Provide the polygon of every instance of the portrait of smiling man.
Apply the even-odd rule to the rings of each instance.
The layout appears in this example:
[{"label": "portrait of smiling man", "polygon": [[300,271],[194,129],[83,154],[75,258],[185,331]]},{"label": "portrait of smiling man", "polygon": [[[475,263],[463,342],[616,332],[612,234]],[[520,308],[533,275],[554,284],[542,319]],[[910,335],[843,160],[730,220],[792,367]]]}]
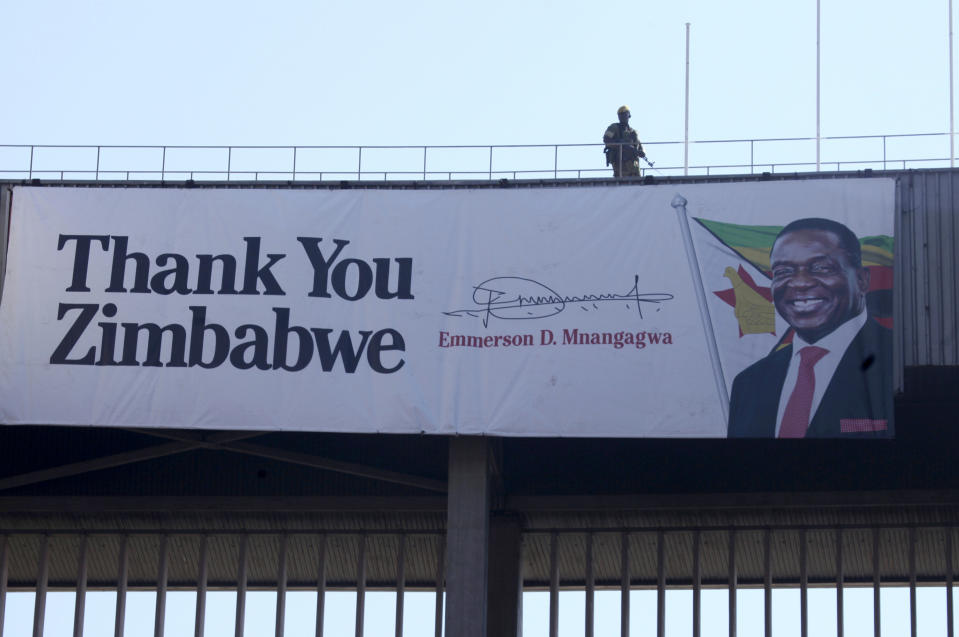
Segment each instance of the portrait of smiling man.
[{"label": "portrait of smiling man", "polygon": [[866,295],[870,282],[870,270],[862,265],[861,245],[855,234],[843,224],[829,219],[807,218],[791,222],[778,233],[771,250],[772,294],[776,311],[794,330],[793,343],[775,350],[737,375],[731,390],[728,436],[732,438],[893,437],[892,368],[892,333],[867,313]]}]

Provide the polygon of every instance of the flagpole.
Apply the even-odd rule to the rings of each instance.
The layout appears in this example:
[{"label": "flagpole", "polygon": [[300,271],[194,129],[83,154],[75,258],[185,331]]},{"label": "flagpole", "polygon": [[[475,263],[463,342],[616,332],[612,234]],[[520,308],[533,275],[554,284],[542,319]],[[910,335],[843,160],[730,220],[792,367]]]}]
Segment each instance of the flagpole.
[{"label": "flagpole", "polygon": [[953,56],[953,20],[952,0],[949,0],[948,4],[949,44],[948,50],[949,54],[949,105],[950,139],[950,167],[955,168],[955,139],[954,116],[954,89],[953,85],[954,79]]},{"label": "flagpole", "polygon": [[685,73],[685,125],[684,148],[684,175],[688,175],[689,163],[689,83],[690,55],[690,22],[685,23],[686,35],[686,50]]},{"label": "flagpole", "polygon": [[697,300],[700,314],[706,336],[710,358],[717,390],[719,395],[723,417],[724,428],[728,421],[729,398],[721,365],[714,329],[709,312],[704,286],[692,239],[686,208],[687,200],[677,193],[671,201],[671,205],[676,211],[679,221],[687,256],[688,263],[697,293]]},{"label": "flagpole", "polygon": [[821,163],[821,43],[820,39],[821,25],[821,13],[820,6],[821,0],[817,0],[816,7],[817,11],[816,18],[816,171],[819,172]]}]

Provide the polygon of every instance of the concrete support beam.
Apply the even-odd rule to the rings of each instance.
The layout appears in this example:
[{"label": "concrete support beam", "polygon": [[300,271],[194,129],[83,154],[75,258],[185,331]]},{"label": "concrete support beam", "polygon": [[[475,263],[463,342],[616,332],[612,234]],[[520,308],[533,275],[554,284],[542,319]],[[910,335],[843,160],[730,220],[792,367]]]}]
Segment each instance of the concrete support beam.
[{"label": "concrete support beam", "polygon": [[446,619],[446,637],[487,637],[487,623],[490,486],[490,443],[486,437],[458,436],[450,439],[447,526]]}]

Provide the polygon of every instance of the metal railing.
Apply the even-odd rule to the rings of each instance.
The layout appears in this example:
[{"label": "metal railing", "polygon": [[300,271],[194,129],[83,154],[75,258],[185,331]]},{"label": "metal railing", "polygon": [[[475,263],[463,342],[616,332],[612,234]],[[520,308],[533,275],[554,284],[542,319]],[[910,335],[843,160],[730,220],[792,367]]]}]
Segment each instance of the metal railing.
[{"label": "metal railing", "polygon": [[[844,635],[844,627],[872,622],[875,636],[888,634],[881,621],[889,605],[899,617],[909,616],[909,628],[897,634],[918,635],[920,615],[940,615],[941,634],[954,635],[954,526],[935,523],[916,523],[903,525],[859,525],[581,529],[526,529],[523,544],[524,560],[544,562],[545,573],[525,579],[524,593],[548,592],[548,614],[524,613],[524,622],[538,634],[559,635],[561,596],[572,591],[583,593],[582,634],[631,634],[630,605],[636,593],[655,603],[645,622],[656,626],[632,634],[675,634],[667,623],[691,618],[694,636],[707,624],[727,623],[730,637],[742,633],[772,635],[793,619],[774,616],[774,598],[782,592],[798,592],[800,636],[813,634],[811,616],[824,612],[833,618],[835,635]],[[33,637],[43,637],[48,595],[54,590],[74,590],[73,635],[104,634],[111,618],[117,635],[124,635],[126,624],[140,634],[164,636],[168,591],[189,591],[194,597],[196,635],[211,621],[221,634],[244,635],[248,591],[267,590],[275,593],[275,635],[284,635],[288,591],[312,591],[314,612],[291,611],[289,619],[317,636],[348,633],[324,630],[324,601],[329,591],[349,591],[356,637],[364,637],[365,598],[373,589],[392,593],[396,637],[411,633],[443,635],[446,551],[442,531],[213,530],[103,529],[84,532],[46,529],[0,532],[0,634],[14,634],[4,630],[4,611],[9,597],[20,617],[32,613]],[[88,589],[115,592],[115,617],[84,622]],[[411,617],[414,630],[404,631],[404,597],[407,592],[431,595],[435,599],[427,616]],[[153,592],[155,615],[124,613],[130,591]],[[208,616],[206,599],[212,591],[229,592],[234,601],[227,617],[221,608]],[[596,611],[600,595],[618,592],[619,608],[609,616]],[[935,587],[941,590],[937,604],[919,607],[918,588]],[[872,605],[847,605],[844,595],[863,590],[871,591]],[[692,592],[682,607],[667,608],[667,594],[679,590]],[[721,591],[721,606],[703,604],[705,590]],[[415,541],[423,545],[412,554],[428,557],[423,564],[407,560],[407,550]],[[897,601],[883,594],[893,588],[908,593]],[[827,599],[810,600],[811,589],[825,590]],[[748,595],[749,591],[761,592],[762,603]],[[31,592],[29,599],[11,597],[18,592]]]},{"label": "metal railing", "polygon": [[[0,144],[0,179],[95,181],[275,181],[418,180],[582,179],[611,177],[612,170],[604,165],[601,142],[580,144],[391,146],[245,146],[25,145]],[[910,134],[822,137],[820,163],[816,161],[817,138],[810,137],[736,139],[691,141],[688,166],[683,141],[656,141],[643,144],[656,166],[644,168],[645,174],[659,176],[708,175],[830,171],[873,169],[880,170],[947,167],[953,164],[949,133],[915,133]]]}]

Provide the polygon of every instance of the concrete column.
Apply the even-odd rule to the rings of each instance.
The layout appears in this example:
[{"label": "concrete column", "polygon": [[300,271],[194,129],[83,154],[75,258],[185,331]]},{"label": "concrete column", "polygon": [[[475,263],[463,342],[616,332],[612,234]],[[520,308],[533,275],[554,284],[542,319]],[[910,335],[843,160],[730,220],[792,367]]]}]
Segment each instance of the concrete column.
[{"label": "concrete column", "polygon": [[505,513],[492,515],[490,522],[489,557],[488,579],[489,583],[488,604],[488,636],[493,637],[520,637],[522,605],[522,538],[520,521],[518,515]]},{"label": "concrete column", "polygon": [[487,637],[487,617],[490,487],[490,445],[487,437],[457,436],[450,439],[449,452],[446,593],[446,637]]}]

